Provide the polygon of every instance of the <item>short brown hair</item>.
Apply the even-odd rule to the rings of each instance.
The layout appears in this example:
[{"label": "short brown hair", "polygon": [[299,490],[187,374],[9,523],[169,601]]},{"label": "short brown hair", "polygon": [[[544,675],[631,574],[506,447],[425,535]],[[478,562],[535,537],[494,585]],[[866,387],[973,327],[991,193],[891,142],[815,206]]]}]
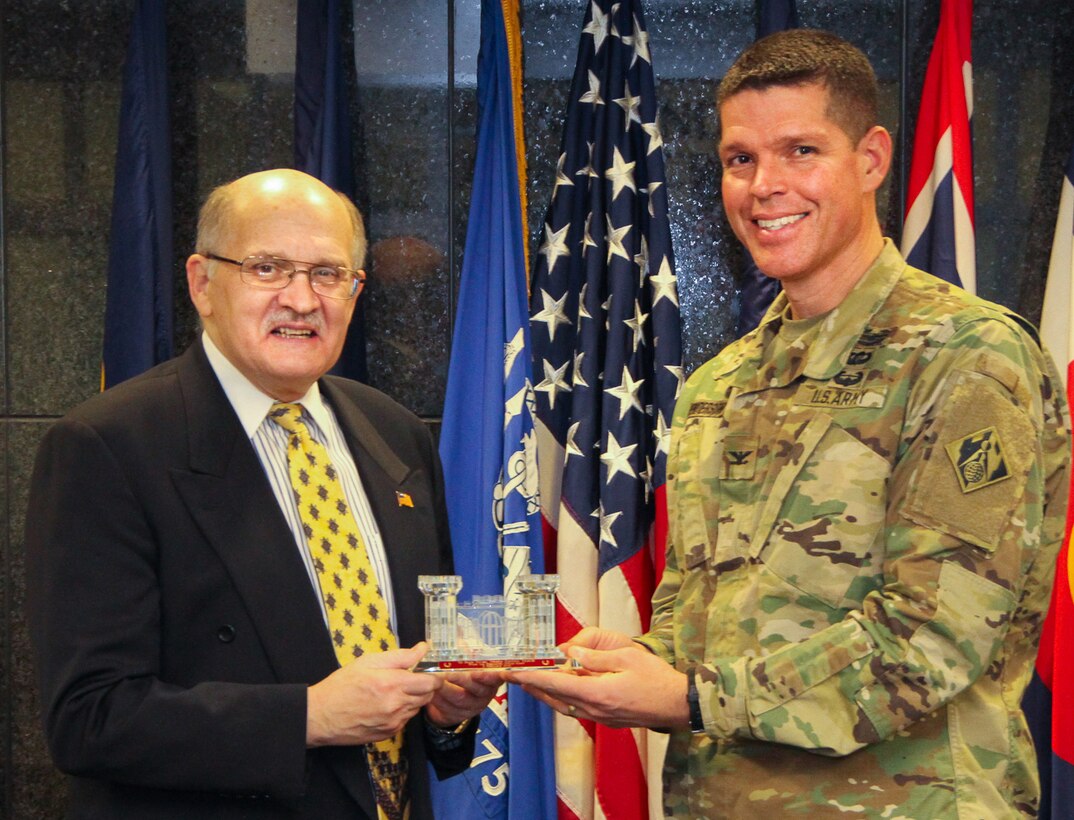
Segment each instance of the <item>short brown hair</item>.
[{"label": "short brown hair", "polygon": [[812,29],[790,29],[769,35],[755,42],[738,57],[719,85],[717,93],[717,107],[736,94],[748,90],[762,90],[775,86],[795,86],[819,83],[826,87],[829,93],[828,116],[836,123],[857,143],[878,121],[878,86],[874,71],[866,56],[856,47],[830,32]]}]

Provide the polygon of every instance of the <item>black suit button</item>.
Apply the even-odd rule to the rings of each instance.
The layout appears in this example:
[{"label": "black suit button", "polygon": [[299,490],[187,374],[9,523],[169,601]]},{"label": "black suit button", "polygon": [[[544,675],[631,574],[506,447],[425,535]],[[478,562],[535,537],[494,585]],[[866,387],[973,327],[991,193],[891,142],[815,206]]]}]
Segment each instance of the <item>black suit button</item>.
[{"label": "black suit button", "polygon": [[236,631],[234,627],[230,625],[223,625],[218,629],[217,636],[218,640],[224,643],[230,643],[235,639]]}]

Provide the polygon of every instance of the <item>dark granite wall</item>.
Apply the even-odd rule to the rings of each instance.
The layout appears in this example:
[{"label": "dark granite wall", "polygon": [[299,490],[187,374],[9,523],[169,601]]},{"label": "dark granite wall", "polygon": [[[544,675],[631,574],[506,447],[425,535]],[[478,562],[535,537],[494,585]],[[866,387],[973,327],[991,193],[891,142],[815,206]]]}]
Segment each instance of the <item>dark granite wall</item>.
[{"label": "dark granite wall", "polygon": [[[49,421],[97,390],[120,74],[133,0],[21,0],[4,3],[0,45],[0,230],[0,467],[4,527],[0,539],[0,818],[33,820],[61,816],[64,786],[44,751],[23,616],[22,539],[26,484],[36,443]],[[371,381],[437,424],[444,393],[453,309],[453,284],[462,254],[473,153],[478,0],[356,0],[354,15],[358,73],[355,113],[361,208],[367,213],[372,244],[371,281],[366,294]],[[1044,0],[978,0],[974,36],[976,99],[975,121],[979,293],[1038,319],[1063,162],[1074,140],[1074,7]],[[196,331],[181,275],[183,258],[192,244],[196,208],[210,187],[251,170],[290,163],[293,0],[174,0],[168,3],[174,152],[177,347],[185,347]],[[736,319],[735,244],[723,222],[718,198],[719,168],[714,159],[713,86],[737,51],[752,39],[752,0],[649,0],[646,5],[661,106],[688,367],[693,368],[728,341]],[[525,0],[524,4],[530,227],[538,237],[547,203],[585,0]],[[803,24],[832,28],[865,48],[879,68],[886,122],[897,129],[903,87],[913,113],[938,15],[938,0],[906,0],[907,36],[902,40],[903,0],[799,0]],[[888,231],[898,235],[899,163],[881,202]]]}]

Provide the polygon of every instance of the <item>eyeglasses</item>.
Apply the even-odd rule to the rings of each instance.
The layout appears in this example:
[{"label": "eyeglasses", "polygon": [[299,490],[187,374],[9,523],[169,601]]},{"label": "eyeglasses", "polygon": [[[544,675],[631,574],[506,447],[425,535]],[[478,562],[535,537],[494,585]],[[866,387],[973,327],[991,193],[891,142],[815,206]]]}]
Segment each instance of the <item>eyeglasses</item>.
[{"label": "eyeglasses", "polygon": [[[294,261],[270,256],[250,255],[240,261],[205,252],[203,256],[209,259],[238,266],[242,281],[256,288],[279,290],[286,288],[297,273],[306,273],[313,291],[328,298],[345,300],[354,299],[364,285],[366,277],[365,272],[339,266],[325,265]],[[306,266],[302,270],[295,266]]]}]

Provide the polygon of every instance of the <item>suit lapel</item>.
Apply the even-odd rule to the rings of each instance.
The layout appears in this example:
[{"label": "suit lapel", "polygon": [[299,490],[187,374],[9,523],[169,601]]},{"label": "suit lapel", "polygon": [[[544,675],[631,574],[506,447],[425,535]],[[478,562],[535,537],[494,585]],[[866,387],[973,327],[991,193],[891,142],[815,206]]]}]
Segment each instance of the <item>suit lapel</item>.
[{"label": "suit lapel", "polygon": [[190,471],[175,471],[172,478],[189,511],[228,570],[238,592],[245,603],[267,655],[281,682],[316,682],[338,668],[318,603],[290,532],[255,451],[209,365],[199,341],[179,362],[179,378],[188,424]]}]

